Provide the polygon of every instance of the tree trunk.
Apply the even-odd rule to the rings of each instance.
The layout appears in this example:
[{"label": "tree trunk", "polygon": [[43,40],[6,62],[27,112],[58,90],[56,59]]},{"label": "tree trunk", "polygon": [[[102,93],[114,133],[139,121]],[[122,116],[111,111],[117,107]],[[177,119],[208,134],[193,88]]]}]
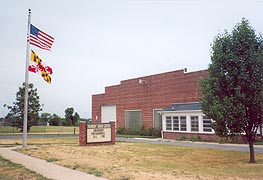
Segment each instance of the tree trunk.
[{"label": "tree trunk", "polygon": [[261,140],[263,136],[262,128],[262,124],[260,124],[260,136]]},{"label": "tree trunk", "polygon": [[252,138],[247,138],[249,145],[250,154],[250,158],[249,163],[255,163],[255,159],[254,148],[254,142]]}]

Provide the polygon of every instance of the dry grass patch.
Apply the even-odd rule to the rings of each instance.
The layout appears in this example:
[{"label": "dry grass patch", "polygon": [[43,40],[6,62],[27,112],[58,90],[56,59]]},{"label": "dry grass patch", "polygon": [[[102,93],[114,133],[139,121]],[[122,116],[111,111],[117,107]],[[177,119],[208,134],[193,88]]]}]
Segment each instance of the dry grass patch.
[{"label": "dry grass patch", "polygon": [[221,179],[236,180],[250,179],[256,180],[262,179],[263,175],[262,167],[263,169],[263,154],[256,154],[257,164],[247,164],[249,153],[231,151],[227,151],[189,147],[182,147],[166,145],[161,145],[141,143],[131,143],[119,142],[115,145],[105,146],[89,146],[85,147],[71,144],[63,145],[45,145],[35,149],[20,150],[27,154],[47,160],[50,159],[56,159],[55,163],[68,167],[114,180],[127,180],[138,179],[143,180],[158,179],[165,179],[169,180],[176,179],[188,179],[217,180]]}]

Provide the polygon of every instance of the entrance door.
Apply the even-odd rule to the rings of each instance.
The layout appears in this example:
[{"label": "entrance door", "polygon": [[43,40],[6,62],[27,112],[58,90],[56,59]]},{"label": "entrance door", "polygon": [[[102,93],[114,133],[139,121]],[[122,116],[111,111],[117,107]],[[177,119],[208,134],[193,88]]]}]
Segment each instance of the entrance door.
[{"label": "entrance door", "polygon": [[103,123],[107,123],[111,121],[117,122],[116,121],[116,105],[102,105],[101,108],[101,122]]}]

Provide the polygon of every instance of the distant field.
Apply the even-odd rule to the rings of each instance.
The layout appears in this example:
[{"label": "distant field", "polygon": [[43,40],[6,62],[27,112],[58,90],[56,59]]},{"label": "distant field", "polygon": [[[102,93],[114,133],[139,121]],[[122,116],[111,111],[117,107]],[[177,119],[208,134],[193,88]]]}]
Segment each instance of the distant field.
[{"label": "distant field", "polygon": [[[79,127],[75,127],[59,126],[32,126],[30,130],[29,134],[74,134],[75,131],[75,134],[79,134]],[[0,126],[0,134],[16,134],[21,132],[17,129],[10,126]]]}]

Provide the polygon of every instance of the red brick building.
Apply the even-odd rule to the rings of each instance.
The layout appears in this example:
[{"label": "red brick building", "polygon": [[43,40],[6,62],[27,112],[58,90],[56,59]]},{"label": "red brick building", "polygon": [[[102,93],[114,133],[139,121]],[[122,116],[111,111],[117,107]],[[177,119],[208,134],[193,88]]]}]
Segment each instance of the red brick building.
[{"label": "red brick building", "polygon": [[179,70],[175,71],[169,72],[125,80],[124,80],[118,85],[105,87],[105,93],[101,94],[92,95],[92,120],[95,122],[102,122],[115,121],[118,128],[119,127],[124,127],[132,129],[138,129],[142,127],[153,128],[161,128],[161,124],[162,118],[159,111],[175,103],[181,103],[198,102],[199,99],[198,84],[199,79],[208,76],[208,71],[204,70],[193,72],[184,72],[184,70]]}]

